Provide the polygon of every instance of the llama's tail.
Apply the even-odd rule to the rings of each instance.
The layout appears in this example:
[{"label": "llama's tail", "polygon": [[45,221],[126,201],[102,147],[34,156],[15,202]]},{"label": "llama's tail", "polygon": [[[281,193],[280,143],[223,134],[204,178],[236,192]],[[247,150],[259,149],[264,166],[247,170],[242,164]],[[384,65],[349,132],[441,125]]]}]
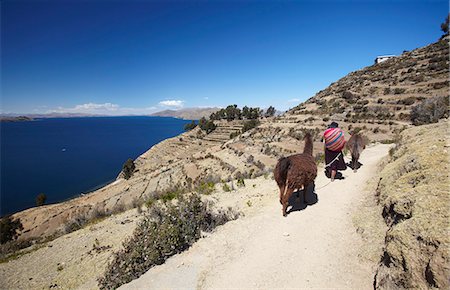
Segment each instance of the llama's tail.
[{"label": "llama's tail", "polygon": [[303,152],[305,154],[309,154],[307,155],[313,156],[313,142],[312,138],[311,133],[307,132],[304,139],[305,140],[305,144]]},{"label": "llama's tail", "polygon": [[277,166],[276,175],[278,175],[277,182],[282,181],[280,182],[284,184],[286,182],[287,176],[288,171],[291,164],[290,160],[286,157],[283,157],[279,159]]}]

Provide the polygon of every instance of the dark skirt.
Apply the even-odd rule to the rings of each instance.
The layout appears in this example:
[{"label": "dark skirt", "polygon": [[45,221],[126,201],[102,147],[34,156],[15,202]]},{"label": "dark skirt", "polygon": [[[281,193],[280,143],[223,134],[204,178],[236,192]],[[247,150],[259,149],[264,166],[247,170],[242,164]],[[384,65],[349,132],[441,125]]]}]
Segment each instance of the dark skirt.
[{"label": "dark skirt", "polygon": [[[334,170],[345,170],[347,167],[344,160],[342,151],[330,151],[332,150],[325,149],[325,164],[331,164],[327,167],[327,169]],[[336,160],[336,158],[340,153],[340,155]],[[333,164],[331,162],[334,160]]]}]

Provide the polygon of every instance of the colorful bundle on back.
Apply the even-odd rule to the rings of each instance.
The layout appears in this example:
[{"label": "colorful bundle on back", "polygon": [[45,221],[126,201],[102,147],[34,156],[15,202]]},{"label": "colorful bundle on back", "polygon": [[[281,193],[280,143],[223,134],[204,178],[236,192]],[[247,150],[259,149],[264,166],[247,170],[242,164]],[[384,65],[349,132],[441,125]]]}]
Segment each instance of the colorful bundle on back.
[{"label": "colorful bundle on back", "polygon": [[345,144],[344,132],[339,128],[328,128],[324,133],[325,144],[326,148],[332,151],[341,151]]}]

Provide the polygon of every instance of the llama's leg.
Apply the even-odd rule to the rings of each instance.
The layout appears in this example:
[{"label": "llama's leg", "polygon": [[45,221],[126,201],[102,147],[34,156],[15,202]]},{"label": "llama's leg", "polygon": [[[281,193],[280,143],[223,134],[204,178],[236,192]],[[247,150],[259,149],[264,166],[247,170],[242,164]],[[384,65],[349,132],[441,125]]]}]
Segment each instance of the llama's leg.
[{"label": "llama's leg", "polygon": [[279,199],[281,205],[282,203],[282,201],[283,195],[285,191],[286,186],[284,185],[279,187],[280,192],[280,196]]},{"label": "llama's leg", "polygon": [[290,198],[293,193],[294,190],[292,189],[288,189],[287,187],[287,190],[284,195],[283,197],[282,208],[282,213],[285,218],[287,215],[287,211],[288,203]]},{"label": "llama's leg", "polygon": [[288,180],[287,178],[285,185],[283,194],[280,187],[280,202],[283,206],[283,215],[285,215],[284,200],[288,190]]}]

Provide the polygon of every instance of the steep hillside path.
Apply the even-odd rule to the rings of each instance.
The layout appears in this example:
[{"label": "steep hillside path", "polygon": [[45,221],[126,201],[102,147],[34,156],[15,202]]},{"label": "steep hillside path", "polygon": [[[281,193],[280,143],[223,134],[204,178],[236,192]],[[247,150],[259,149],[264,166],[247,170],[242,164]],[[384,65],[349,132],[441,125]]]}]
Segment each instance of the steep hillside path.
[{"label": "steep hillside path", "polygon": [[286,217],[282,217],[281,206],[278,201],[278,188],[273,180],[268,180],[257,189],[270,196],[251,214],[218,228],[214,233],[200,240],[187,251],[171,258],[164,264],[153,268],[138,279],[122,287],[121,289],[172,289],[176,288],[199,289],[238,288],[244,289],[257,288],[267,289],[280,288],[339,288],[372,289],[375,266],[370,264],[359,257],[363,239],[356,233],[352,220],[355,205],[362,201],[367,182],[376,174],[377,165],[382,158],[387,155],[390,146],[380,144],[365,149],[360,160],[364,164],[356,174],[349,169],[343,172],[345,179],[336,181],[328,185],[328,180],[320,169],[316,184],[318,199],[317,203],[302,210],[292,212]]}]

